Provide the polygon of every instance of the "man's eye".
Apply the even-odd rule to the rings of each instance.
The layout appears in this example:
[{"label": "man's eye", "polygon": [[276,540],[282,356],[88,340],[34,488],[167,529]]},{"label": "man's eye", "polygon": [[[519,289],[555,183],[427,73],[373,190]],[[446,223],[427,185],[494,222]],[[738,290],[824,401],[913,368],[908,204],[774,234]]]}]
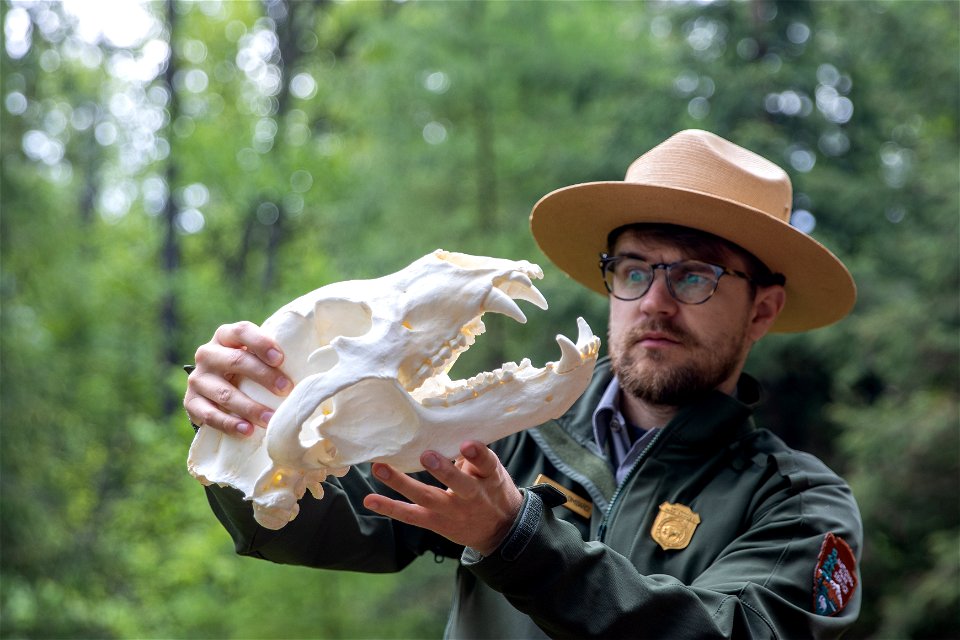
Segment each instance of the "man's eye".
[{"label": "man's eye", "polygon": [[712,283],[713,279],[711,275],[706,273],[691,271],[681,273],[678,279],[678,285],[685,287],[694,287]]},{"label": "man's eye", "polygon": [[626,284],[633,285],[645,285],[650,279],[650,274],[646,271],[642,269],[634,267],[629,267],[624,270],[623,280]]}]

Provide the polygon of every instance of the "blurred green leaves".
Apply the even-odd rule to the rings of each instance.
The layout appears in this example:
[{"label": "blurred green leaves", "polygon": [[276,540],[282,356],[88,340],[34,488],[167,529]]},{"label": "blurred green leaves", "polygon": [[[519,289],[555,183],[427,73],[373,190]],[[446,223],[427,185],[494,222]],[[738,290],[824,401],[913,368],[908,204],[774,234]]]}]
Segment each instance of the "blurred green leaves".
[{"label": "blurred green leaves", "polygon": [[[12,2],[0,4],[3,21],[0,249],[0,466],[0,604],[3,637],[435,637],[442,634],[454,566],[424,558],[399,577],[311,571],[237,558],[184,465],[191,432],[174,400],[184,389],[183,364],[223,321],[260,320],[291,298],[328,282],[385,274],[438,247],[541,262],[549,313],[533,312],[526,326],[491,319],[487,335],[457,364],[458,370],[490,368],[505,360],[556,360],[555,333],[571,334],[578,314],[604,335],[605,301],[573,285],[538,252],[526,226],[530,207],[550,190],[577,182],[620,179],[632,159],[682,127],[708,128],[778,161],[794,179],[796,223],[839,254],[856,278],[861,296],[851,317],[834,327],[799,336],[771,336],[759,345],[749,365],[773,394],[760,419],[795,445],[815,451],[848,477],[861,504],[866,530],[863,617],[850,637],[940,637],[954,633],[958,614],[960,331],[958,101],[960,10],[954,2],[546,3],[518,2],[158,2],[113,9],[121,31],[100,3]],[[174,250],[180,259],[163,271],[163,250]]]}]

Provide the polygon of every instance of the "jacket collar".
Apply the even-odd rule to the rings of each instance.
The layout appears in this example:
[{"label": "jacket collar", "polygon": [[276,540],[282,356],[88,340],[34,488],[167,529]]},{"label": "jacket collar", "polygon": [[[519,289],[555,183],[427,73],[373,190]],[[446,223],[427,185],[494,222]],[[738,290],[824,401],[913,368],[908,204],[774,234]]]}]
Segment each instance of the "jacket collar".
[{"label": "jacket collar", "polygon": [[[751,418],[753,410],[762,400],[763,393],[760,384],[748,374],[742,374],[738,382],[736,397],[717,391],[708,392],[698,401],[683,408],[664,428],[658,447],[680,448],[698,450],[714,450],[727,445],[756,429]],[[583,444],[593,441],[592,415],[613,376],[608,356],[598,360],[590,385],[570,411],[558,421],[572,436]]]}]

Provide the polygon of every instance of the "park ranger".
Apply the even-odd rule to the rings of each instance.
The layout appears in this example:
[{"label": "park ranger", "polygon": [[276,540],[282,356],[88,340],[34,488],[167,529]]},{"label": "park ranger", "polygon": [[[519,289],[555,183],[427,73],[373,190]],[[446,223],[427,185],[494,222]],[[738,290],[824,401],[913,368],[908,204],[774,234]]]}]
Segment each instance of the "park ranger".
[{"label": "park ranger", "polygon": [[[550,192],[535,205],[531,218],[532,233],[545,254],[575,281],[609,297],[608,358],[600,359],[588,390],[563,417],[489,445],[465,441],[455,462],[427,450],[420,459],[426,471],[409,476],[378,463],[330,481],[321,502],[305,496],[298,517],[278,532],[258,527],[248,504],[232,489],[206,488],[214,512],[233,537],[238,553],[284,563],[372,572],[396,571],[427,551],[459,559],[456,590],[446,635],[455,638],[588,638],[834,637],[856,620],[861,600],[858,566],[863,532],[857,506],[846,483],[814,456],[791,449],[750,417],[762,394],[758,383],[742,370],[752,345],[770,332],[801,332],[835,323],[851,310],[857,293],[849,272],[830,251],[789,224],[793,191],[785,171],[764,158],[706,131],[681,131],[640,157],[630,166],[624,180],[578,184]],[[233,433],[250,431],[267,409],[239,393],[230,381],[244,375],[274,390],[282,375],[282,353],[275,342],[249,322],[222,325],[208,344],[201,346],[183,403],[192,421]]]}]

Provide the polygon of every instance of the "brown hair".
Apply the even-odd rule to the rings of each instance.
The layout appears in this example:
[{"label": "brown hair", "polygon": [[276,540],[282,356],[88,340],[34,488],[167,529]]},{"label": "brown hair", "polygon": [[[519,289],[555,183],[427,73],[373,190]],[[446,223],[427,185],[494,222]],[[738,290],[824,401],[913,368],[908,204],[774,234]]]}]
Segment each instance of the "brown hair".
[{"label": "brown hair", "polygon": [[713,234],[688,227],[664,223],[633,223],[616,228],[608,234],[607,249],[611,254],[617,241],[622,234],[628,231],[636,232],[645,238],[671,245],[691,252],[696,259],[721,264],[732,256],[741,257],[745,266],[744,271],[752,278],[751,287],[760,286],[783,285],[786,281],[782,274],[774,273],[756,256],[734,243]]}]

